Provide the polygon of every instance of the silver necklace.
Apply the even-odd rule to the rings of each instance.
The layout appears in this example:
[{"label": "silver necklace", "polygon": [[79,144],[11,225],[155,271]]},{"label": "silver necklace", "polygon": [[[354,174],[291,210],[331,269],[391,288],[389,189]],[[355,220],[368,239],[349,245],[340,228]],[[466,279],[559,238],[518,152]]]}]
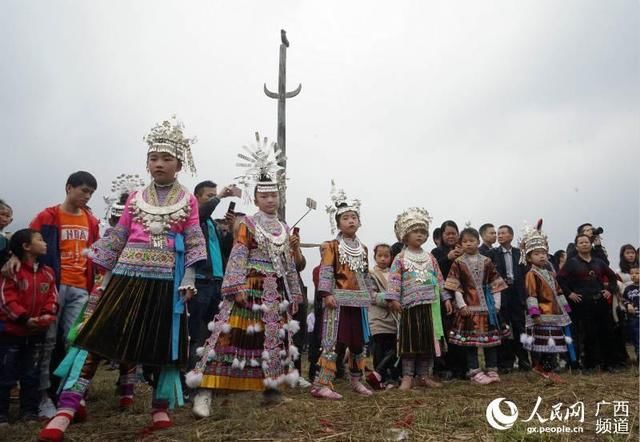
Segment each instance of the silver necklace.
[{"label": "silver necklace", "polygon": [[356,236],[352,240],[348,240],[341,235],[338,238],[339,242],[338,248],[339,256],[339,260],[340,264],[346,264],[353,272],[363,272],[366,268],[366,253],[364,247]]},{"label": "silver necklace", "polygon": [[415,273],[417,282],[422,283],[429,281],[433,267],[429,255],[426,251],[422,249],[417,253],[405,248],[404,255],[405,264],[408,271]]},{"label": "silver necklace", "polygon": [[177,202],[173,203],[182,188],[179,183],[175,182],[171,184],[172,188],[166,198],[163,205],[160,204],[153,183],[146,189],[152,201],[152,204],[144,200],[144,191],[137,192],[130,210],[131,210],[134,220],[143,226],[143,230],[149,235],[152,246],[156,248],[163,248],[167,246],[166,235],[174,225],[179,224],[187,219],[190,213],[189,198],[188,192],[184,192],[182,196]]},{"label": "silver necklace", "polygon": [[[256,232],[255,239],[258,246],[263,253],[267,254],[272,262],[276,274],[280,277],[284,277],[287,272],[287,267],[286,258],[289,254],[289,246],[288,235],[285,226],[277,219],[272,220],[258,213],[255,217],[255,228]],[[267,230],[261,223],[271,223],[274,228],[277,226],[279,227],[279,233],[275,235]]]}]

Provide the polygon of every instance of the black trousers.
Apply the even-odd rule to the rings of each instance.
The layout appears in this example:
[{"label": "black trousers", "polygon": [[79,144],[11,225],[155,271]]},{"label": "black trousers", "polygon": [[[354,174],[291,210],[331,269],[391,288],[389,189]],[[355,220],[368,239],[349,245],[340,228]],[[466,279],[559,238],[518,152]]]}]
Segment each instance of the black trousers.
[{"label": "black trousers", "polygon": [[520,339],[521,334],[525,332],[525,315],[526,307],[525,300],[521,299],[517,291],[512,285],[501,293],[501,307],[500,312],[501,320],[505,321],[511,328],[513,337],[502,341],[502,345],[498,347],[498,368],[503,369],[512,369],[517,359],[519,369],[529,369],[531,365],[528,352],[524,349]]},{"label": "black trousers", "polygon": [[381,375],[383,383],[389,380],[396,380],[400,377],[402,369],[401,364],[397,363],[397,336],[393,333],[382,333],[371,336],[373,363],[375,371]]},{"label": "black trousers", "polygon": [[614,359],[613,332],[613,323],[611,305],[602,297],[596,297],[585,295],[580,303],[570,302],[572,310],[570,314],[572,321],[572,328],[575,346],[578,352],[580,362],[585,369],[594,369],[599,365],[603,368],[611,367]]}]

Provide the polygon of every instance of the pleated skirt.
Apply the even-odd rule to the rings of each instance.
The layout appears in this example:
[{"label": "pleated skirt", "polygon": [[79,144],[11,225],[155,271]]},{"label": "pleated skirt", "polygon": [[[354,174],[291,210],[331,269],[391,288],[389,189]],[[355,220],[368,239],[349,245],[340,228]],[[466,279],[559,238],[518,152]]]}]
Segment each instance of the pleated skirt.
[{"label": "pleated skirt", "polygon": [[176,365],[180,367],[186,367],[188,354],[188,335],[186,311],[181,315],[178,334],[178,360],[172,360],[173,281],[118,275],[114,275],[101,298],[94,312],[78,334],[74,345],[107,359],[121,362],[154,366]]},{"label": "pleated skirt", "polygon": [[424,304],[411,307],[403,311],[400,320],[400,351],[401,355],[410,356],[420,355],[430,358],[434,357],[435,353],[434,326],[433,328],[432,308],[432,304]]}]

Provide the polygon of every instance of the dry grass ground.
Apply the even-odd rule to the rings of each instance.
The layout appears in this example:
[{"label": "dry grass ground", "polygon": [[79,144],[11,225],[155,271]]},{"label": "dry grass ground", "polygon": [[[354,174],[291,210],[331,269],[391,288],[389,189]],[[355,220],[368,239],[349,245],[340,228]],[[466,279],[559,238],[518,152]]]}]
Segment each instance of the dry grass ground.
[{"label": "dry grass ground", "polygon": [[[198,421],[192,418],[189,408],[179,409],[174,415],[175,427],[144,439],[151,441],[229,441],[234,440],[257,441],[277,440],[296,441],[340,441],[408,440],[441,441],[471,440],[476,441],[579,440],[638,440],[638,369],[630,369],[616,374],[562,375],[566,382],[562,385],[549,385],[533,373],[504,375],[502,383],[485,386],[476,386],[464,381],[457,381],[437,390],[417,390],[405,393],[394,390],[376,394],[371,400],[351,394],[346,384],[338,382],[337,389],[346,396],[343,401],[330,402],[313,399],[306,391],[290,390],[286,394],[290,401],[272,408],[260,407],[260,394],[242,393],[215,398],[212,417]],[[136,390],[136,404],[131,412],[121,413],[116,410],[117,399],[114,394],[115,373],[101,369],[91,392],[88,403],[89,421],[70,427],[65,441],[118,441],[137,440],[139,430],[149,423],[149,387],[140,384]],[[548,417],[553,404],[560,402],[569,405],[581,400],[585,403],[584,435],[527,435],[525,420],[532,411],[538,396],[543,398],[541,414]],[[602,401],[629,401],[629,434],[605,437],[595,434],[595,417],[596,403]],[[485,411],[488,403],[500,396],[516,403],[520,411],[519,421],[509,431],[494,431],[486,422]],[[11,441],[34,441],[39,428],[39,424],[15,424],[0,431],[0,439]],[[603,416],[614,417],[610,408]]]}]

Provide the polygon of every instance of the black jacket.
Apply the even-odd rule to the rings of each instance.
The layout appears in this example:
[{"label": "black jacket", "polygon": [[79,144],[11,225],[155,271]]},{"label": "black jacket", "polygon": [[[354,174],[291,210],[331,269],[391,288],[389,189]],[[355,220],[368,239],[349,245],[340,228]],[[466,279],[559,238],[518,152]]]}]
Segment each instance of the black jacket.
[{"label": "black jacket", "polygon": [[491,251],[490,257],[496,267],[497,271],[507,284],[517,292],[519,297],[522,302],[526,302],[526,297],[527,297],[524,284],[524,278],[527,270],[525,266],[520,264],[521,250],[515,247],[512,247],[511,252],[513,272],[513,281],[508,281],[507,274],[506,263],[505,258],[507,255],[503,253],[501,245]]},{"label": "black jacket", "polygon": [[[220,203],[220,199],[215,197],[199,206],[199,222],[206,242],[207,260],[196,263],[196,273],[202,275],[212,275],[212,265],[209,247],[209,231],[207,223],[216,207]],[[216,224],[215,228],[218,238],[223,262],[222,265],[224,271],[233,246],[233,238],[232,227],[228,233],[223,234]]]}]

